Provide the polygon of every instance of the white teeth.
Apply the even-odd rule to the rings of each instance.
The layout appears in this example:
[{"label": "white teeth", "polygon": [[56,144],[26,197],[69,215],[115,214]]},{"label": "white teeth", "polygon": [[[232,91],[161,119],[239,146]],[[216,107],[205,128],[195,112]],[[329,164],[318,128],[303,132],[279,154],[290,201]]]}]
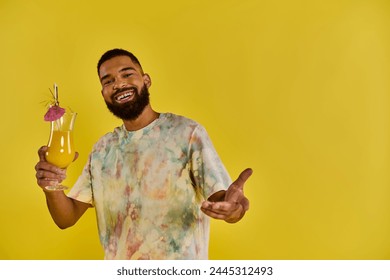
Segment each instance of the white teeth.
[{"label": "white teeth", "polygon": [[133,95],[133,92],[127,92],[123,94],[118,96],[117,98],[116,96],[116,100],[118,101],[122,101],[121,100],[131,96]]}]

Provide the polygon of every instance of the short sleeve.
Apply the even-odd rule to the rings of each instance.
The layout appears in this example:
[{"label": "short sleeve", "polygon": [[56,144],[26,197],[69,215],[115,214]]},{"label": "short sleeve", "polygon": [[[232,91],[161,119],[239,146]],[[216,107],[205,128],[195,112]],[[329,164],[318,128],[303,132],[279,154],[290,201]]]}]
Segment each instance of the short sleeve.
[{"label": "short sleeve", "polygon": [[191,171],[195,185],[200,188],[203,195],[206,199],[212,194],[218,191],[227,189],[230,185],[232,181],[227,171],[215,149],[205,129],[199,124],[194,130],[190,142],[190,147],[189,152]]},{"label": "short sleeve", "polygon": [[88,203],[92,205],[94,205],[93,200],[92,183],[91,176],[91,155],[90,155],[86,164],[81,174],[75,184],[72,188],[67,195],[69,197],[81,202]]}]

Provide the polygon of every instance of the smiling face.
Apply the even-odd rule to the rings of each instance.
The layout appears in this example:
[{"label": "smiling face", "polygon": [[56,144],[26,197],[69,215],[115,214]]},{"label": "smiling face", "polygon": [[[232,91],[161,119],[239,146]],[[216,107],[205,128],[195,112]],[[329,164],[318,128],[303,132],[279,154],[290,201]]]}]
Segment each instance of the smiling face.
[{"label": "smiling face", "polygon": [[102,94],[108,108],[114,115],[124,120],[135,120],[143,111],[149,103],[149,94],[148,89],[152,83],[148,74],[144,74],[140,66],[132,61],[130,57],[126,56],[116,56],[102,63],[99,70],[99,76],[102,87]]}]

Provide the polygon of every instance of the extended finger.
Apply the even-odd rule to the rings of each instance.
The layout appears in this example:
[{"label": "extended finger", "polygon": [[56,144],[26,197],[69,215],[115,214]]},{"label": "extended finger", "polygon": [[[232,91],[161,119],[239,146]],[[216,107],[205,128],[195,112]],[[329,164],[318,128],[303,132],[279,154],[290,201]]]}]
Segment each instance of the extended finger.
[{"label": "extended finger", "polygon": [[227,218],[226,214],[222,214],[214,212],[204,208],[201,208],[201,211],[206,214],[206,215],[215,219],[219,219],[223,220]]},{"label": "extended finger", "polygon": [[216,214],[228,214],[235,210],[239,207],[239,203],[238,202],[234,203],[228,202],[219,202],[215,203],[205,202],[202,204],[202,208],[208,211],[212,212]]},{"label": "extended finger", "polygon": [[241,173],[237,179],[233,182],[233,185],[235,185],[242,189],[244,185],[248,178],[252,175],[253,171],[251,168],[248,168],[241,172]]},{"label": "extended finger", "polygon": [[203,206],[199,209],[208,216],[213,218],[215,219],[219,219],[224,220],[226,217],[227,216],[225,212],[221,212],[217,210],[212,210],[212,209],[208,207],[203,207]]}]

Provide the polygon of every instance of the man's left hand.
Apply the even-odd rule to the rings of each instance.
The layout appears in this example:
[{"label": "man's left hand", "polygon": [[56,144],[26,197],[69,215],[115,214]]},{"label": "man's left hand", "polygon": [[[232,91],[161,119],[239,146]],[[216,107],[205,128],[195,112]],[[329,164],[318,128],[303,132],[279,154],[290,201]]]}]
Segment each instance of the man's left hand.
[{"label": "man's left hand", "polygon": [[201,210],[207,215],[211,217],[216,219],[220,219],[224,220],[229,223],[234,223],[239,221],[243,217],[245,213],[249,208],[249,201],[244,195],[243,189],[244,185],[247,180],[253,173],[252,169],[248,168],[243,171],[239,176],[229,187],[226,191],[217,192],[210,196],[207,201],[202,202]]}]

